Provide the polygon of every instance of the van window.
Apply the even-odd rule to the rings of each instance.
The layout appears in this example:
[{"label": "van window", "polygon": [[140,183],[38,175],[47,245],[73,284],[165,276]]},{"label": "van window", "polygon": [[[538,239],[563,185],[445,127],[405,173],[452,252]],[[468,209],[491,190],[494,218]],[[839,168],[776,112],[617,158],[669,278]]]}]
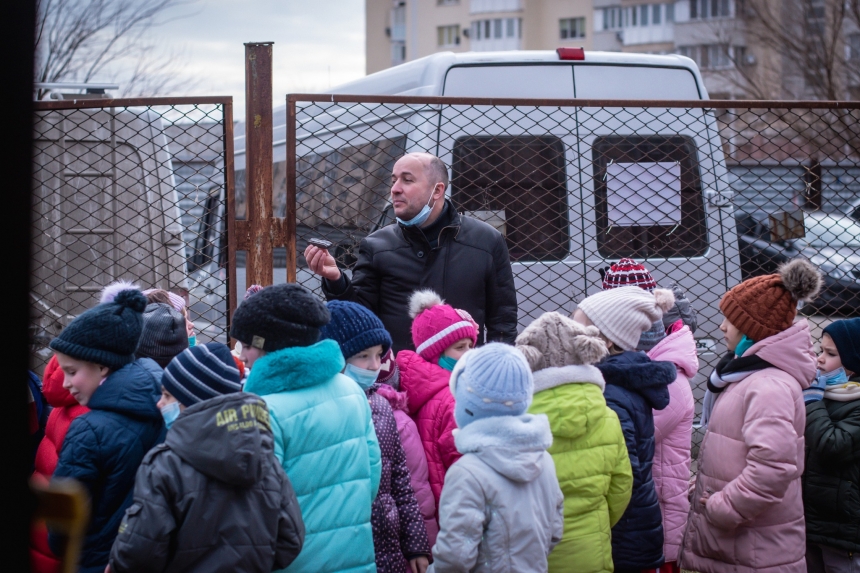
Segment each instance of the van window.
[{"label": "van window", "polygon": [[553,136],[468,136],[456,139],[453,150],[451,197],[458,210],[468,212],[503,230],[512,261],[534,261],[563,260],[569,253],[569,231],[564,149],[561,139]]},{"label": "van window", "polygon": [[701,99],[694,74],[687,68],[670,68],[650,66],[622,65],[599,65],[579,64],[573,67],[576,98],[593,99],[642,99],[697,100]]},{"label": "van window", "polygon": [[[605,258],[692,257],[704,255],[707,249],[707,230],[696,146],[691,137],[677,135],[669,136],[662,135],[630,136],[597,136],[592,147],[598,253]],[[642,195],[635,190],[641,188],[641,181],[631,181],[630,186],[634,191],[628,199],[631,210],[645,211],[654,209],[666,212],[667,217],[655,217],[651,224],[641,225],[625,223],[616,225],[610,220],[611,200],[606,175],[613,175],[612,164],[649,166],[678,164],[680,179],[680,198],[672,197],[654,207],[642,204]],[[679,207],[678,214],[668,213],[673,199]]]},{"label": "van window", "polygon": [[507,65],[485,66],[462,66],[452,67],[446,74],[443,87],[445,96],[477,97],[512,98],[550,98],[569,99],[574,97],[572,66],[563,64],[552,65]]}]

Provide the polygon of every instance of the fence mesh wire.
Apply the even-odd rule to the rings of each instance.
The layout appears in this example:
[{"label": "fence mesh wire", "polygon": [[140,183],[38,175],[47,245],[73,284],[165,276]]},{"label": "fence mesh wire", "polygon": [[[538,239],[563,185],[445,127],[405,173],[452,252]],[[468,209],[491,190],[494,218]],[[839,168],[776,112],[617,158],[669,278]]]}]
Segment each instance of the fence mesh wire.
[{"label": "fence mesh wire", "polygon": [[498,229],[507,239],[517,287],[520,330],[547,310],[571,314],[580,300],[602,289],[603,271],[624,257],[645,264],[660,287],[678,286],[685,291],[698,316],[696,336],[700,363],[699,374],[692,380],[699,417],[706,377],[726,350],[720,328],[719,300],[725,292],[745,278],[774,272],[781,262],[802,256],[820,268],[826,284],[821,296],[801,309],[811,322],[816,343],[823,327],[835,318],[860,314],[860,110],[832,108],[739,108],[725,102],[706,108],[656,106],[636,107],[541,105],[524,101],[516,105],[484,105],[459,98],[455,105],[413,98],[312,98],[296,101],[295,154],[275,166],[275,204],[285,216],[287,162],[296,162],[297,281],[319,292],[319,279],[308,272],[302,253],[311,237],[329,239],[338,264],[347,274],[355,264],[361,239],[381,227],[395,222],[388,194],[393,163],[406,152],[425,151],[437,155],[450,167],[449,197],[459,212],[481,219]]},{"label": "fence mesh wire", "polygon": [[98,303],[102,287],[121,278],[146,289],[157,288],[180,294],[187,302],[187,318],[193,322],[198,342],[216,341],[227,342],[226,204],[224,191],[225,103],[157,105],[113,100],[110,107],[80,108],[56,109],[58,104],[37,104],[34,145],[32,275],[31,283],[33,367],[39,371],[50,355],[47,345],[75,316]]}]

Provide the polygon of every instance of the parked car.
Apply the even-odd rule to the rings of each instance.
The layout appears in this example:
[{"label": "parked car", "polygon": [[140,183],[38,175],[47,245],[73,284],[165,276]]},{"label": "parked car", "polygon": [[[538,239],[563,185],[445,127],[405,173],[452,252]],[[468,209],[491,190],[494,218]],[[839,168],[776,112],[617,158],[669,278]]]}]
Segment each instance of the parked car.
[{"label": "parked car", "polygon": [[744,280],[750,277],[773,273],[781,263],[794,258],[804,257],[817,266],[824,276],[824,288],[820,296],[804,308],[814,311],[847,316],[860,316],[860,222],[841,214],[816,212],[804,213],[805,238],[780,241],[772,241],[768,213],[758,211],[753,213],[738,212],[736,216],[742,276]]}]

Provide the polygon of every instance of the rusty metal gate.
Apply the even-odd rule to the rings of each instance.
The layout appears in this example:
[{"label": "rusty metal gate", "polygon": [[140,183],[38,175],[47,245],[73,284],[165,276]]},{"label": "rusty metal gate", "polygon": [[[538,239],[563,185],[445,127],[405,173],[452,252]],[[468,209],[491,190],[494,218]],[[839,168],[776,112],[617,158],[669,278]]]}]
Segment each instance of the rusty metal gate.
[{"label": "rusty metal gate", "polygon": [[144,289],[159,288],[183,295],[199,341],[228,341],[229,311],[235,307],[235,276],[228,257],[227,242],[231,240],[233,126],[231,97],[68,100],[36,103],[33,190],[34,199],[31,285],[33,365],[38,371],[50,355],[46,345],[71,319],[98,302],[101,288],[118,279],[129,280]]}]

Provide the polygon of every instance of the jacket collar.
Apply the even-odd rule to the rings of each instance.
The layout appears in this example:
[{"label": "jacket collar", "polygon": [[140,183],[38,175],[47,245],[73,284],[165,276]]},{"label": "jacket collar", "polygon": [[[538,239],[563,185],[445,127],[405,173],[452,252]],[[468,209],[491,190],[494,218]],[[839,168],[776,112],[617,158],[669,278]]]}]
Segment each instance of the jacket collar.
[{"label": "jacket collar", "polygon": [[344,368],[345,363],[338,344],[332,340],[328,339],[307,347],[290,347],[266,354],[255,362],[243,390],[263,396],[276,393],[292,391],[321,384],[332,378]]},{"label": "jacket collar", "polygon": [[[461,217],[450,200],[445,198],[445,207],[440,215],[439,219],[428,227],[434,230],[438,227],[438,233],[439,233],[437,246],[441,243],[442,235],[449,229],[453,230],[454,237],[458,234],[461,223]],[[398,223],[398,226],[406,240],[410,243],[419,243],[429,245],[425,230],[418,228],[404,226]]]},{"label": "jacket collar", "polygon": [[103,384],[96,389],[87,405],[92,410],[103,410],[117,412],[130,417],[136,418],[161,419],[161,414],[156,405],[160,396],[160,382],[163,371],[152,359],[142,358],[124,366],[108,375]]},{"label": "jacket collar", "polygon": [[561,367],[553,367],[540,370],[534,373],[534,393],[555,387],[567,384],[590,383],[597,386],[603,391],[605,387],[605,382],[602,374],[595,366],[585,365],[569,365]]},{"label": "jacket collar", "polygon": [[669,402],[668,384],[674,382],[677,374],[675,366],[669,362],[652,362],[644,352],[626,351],[620,354],[609,356],[596,365],[603,375],[607,385],[618,386],[639,394],[647,401],[652,408],[660,410],[666,407]]}]

